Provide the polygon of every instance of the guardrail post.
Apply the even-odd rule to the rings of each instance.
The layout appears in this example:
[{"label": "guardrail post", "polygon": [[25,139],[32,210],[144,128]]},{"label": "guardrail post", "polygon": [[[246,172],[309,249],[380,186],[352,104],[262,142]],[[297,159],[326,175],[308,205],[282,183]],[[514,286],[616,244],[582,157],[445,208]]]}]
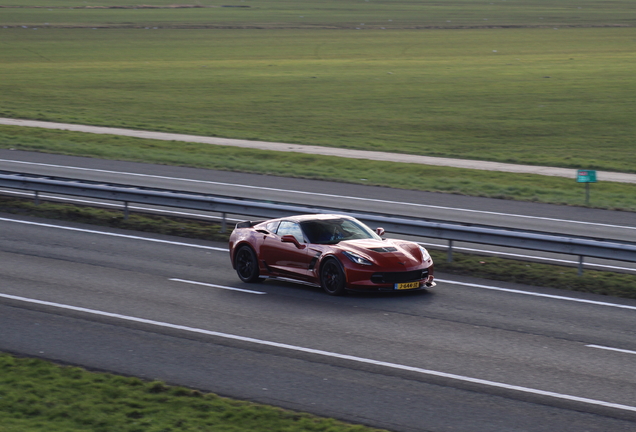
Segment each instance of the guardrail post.
[{"label": "guardrail post", "polygon": [[221,233],[225,233],[227,229],[226,214],[227,213],[222,213],[222,214]]},{"label": "guardrail post", "polygon": [[447,262],[450,263],[453,261],[453,240],[449,240],[448,250],[447,257]]},{"label": "guardrail post", "polygon": [[124,219],[127,220],[128,220],[129,216],[129,210],[128,201],[125,201],[124,204]]},{"label": "guardrail post", "polygon": [[583,274],[583,265],[584,257],[581,255],[580,257],[579,255],[578,273],[579,276],[582,276]]},{"label": "guardrail post", "polygon": [[35,191],[34,200],[35,205],[39,205],[40,204],[39,195],[39,191]]}]

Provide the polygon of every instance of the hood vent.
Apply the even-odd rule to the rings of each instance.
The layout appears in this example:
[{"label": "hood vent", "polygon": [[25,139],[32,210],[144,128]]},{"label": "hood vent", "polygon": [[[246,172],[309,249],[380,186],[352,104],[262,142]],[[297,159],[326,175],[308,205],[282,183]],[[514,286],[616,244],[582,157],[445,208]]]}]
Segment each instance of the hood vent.
[{"label": "hood vent", "polygon": [[370,248],[369,250],[376,252],[396,252],[397,250],[397,248],[393,247],[381,247],[377,248]]}]

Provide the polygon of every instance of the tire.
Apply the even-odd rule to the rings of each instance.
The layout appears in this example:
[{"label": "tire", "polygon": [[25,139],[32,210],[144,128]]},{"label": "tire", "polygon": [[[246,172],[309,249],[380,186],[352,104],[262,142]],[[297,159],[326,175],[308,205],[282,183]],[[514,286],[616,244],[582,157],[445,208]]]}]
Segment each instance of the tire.
[{"label": "tire", "polygon": [[245,245],[240,247],[236,253],[235,260],[235,264],[237,275],[243,282],[252,283],[260,281],[258,260],[255,253],[251,247]]},{"label": "tire", "polygon": [[328,295],[338,296],[345,294],[346,290],[346,277],[341,265],[337,260],[332,258],[322,262],[320,274],[321,286]]}]

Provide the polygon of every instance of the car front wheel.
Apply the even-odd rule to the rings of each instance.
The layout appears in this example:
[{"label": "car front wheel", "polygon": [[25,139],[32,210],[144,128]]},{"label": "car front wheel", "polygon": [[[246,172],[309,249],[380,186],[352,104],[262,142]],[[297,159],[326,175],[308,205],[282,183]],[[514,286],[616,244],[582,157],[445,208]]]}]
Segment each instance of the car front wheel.
[{"label": "car front wheel", "polygon": [[237,251],[235,261],[237,274],[242,281],[245,282],[251,283],[260,281],[258,261],[255,253],[250,246],[243,246]]},{"label": "car front wheel", "polygon": [[321,287],[330,295],[336,296],[345,294],[346,280],[344,272],[339,262],[334,259],[330,259],[322,264],[321,273]]}]

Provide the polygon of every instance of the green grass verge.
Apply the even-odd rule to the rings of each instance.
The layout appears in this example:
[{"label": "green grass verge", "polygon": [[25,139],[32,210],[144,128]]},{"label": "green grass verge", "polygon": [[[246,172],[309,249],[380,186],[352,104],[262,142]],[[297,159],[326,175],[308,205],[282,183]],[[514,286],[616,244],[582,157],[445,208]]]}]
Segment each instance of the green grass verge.
[{"label": "green grass verge", "polygon": [[[551,265],[458,253],[453,253],[453,263],[446,262],[446,252],[431,250],[437,272],[469,276],[479,278],[576,291],[628,298],[636,298],[636,275],[590,270],[585,270],[583,277],[578,276],[578,270],[571,267]],[[194,238],[216,241],[228,241],[229,233],[221,233],[219,224],[202,222],[192,219],[164,217],[132,213],[128,220],[124,220],[122,212],[75,205],[50,203],[46,202],[36,205],[30,200],[0,197],[0,212],[74,221],[84,223]]]},{"label": "green grass verge", "polygon": [[26,359],[0,353],[0,432],[49,432],[53,431],[76,432],[192,432],[213,431],[236,432],[242,431],[259,432],[283,431],[350,432],[371,432],[380,430],[254,403],[238,401],[178,386],[171,386],[159,381],[148,382],[132,377],[126,377],[103,373],[88,372],[82,368],[56,365],[39,359]]},{"label": "green grass verge", "polygon": [[[164,141],[9,126],[0,126],[0,148],[35,151],[109,159],[255,173],[283,176],[338,181],[352,183],[495,198],[581,206],[585,205],[585,186],[576,183],[574,169],[572,179],[534,175],[526,175],[497,172],[361,160],[246,149],[200,144]],[[636,211],[636,185],[606,182],[600,182],[592,185],[589,206],[607,209]]]}]

